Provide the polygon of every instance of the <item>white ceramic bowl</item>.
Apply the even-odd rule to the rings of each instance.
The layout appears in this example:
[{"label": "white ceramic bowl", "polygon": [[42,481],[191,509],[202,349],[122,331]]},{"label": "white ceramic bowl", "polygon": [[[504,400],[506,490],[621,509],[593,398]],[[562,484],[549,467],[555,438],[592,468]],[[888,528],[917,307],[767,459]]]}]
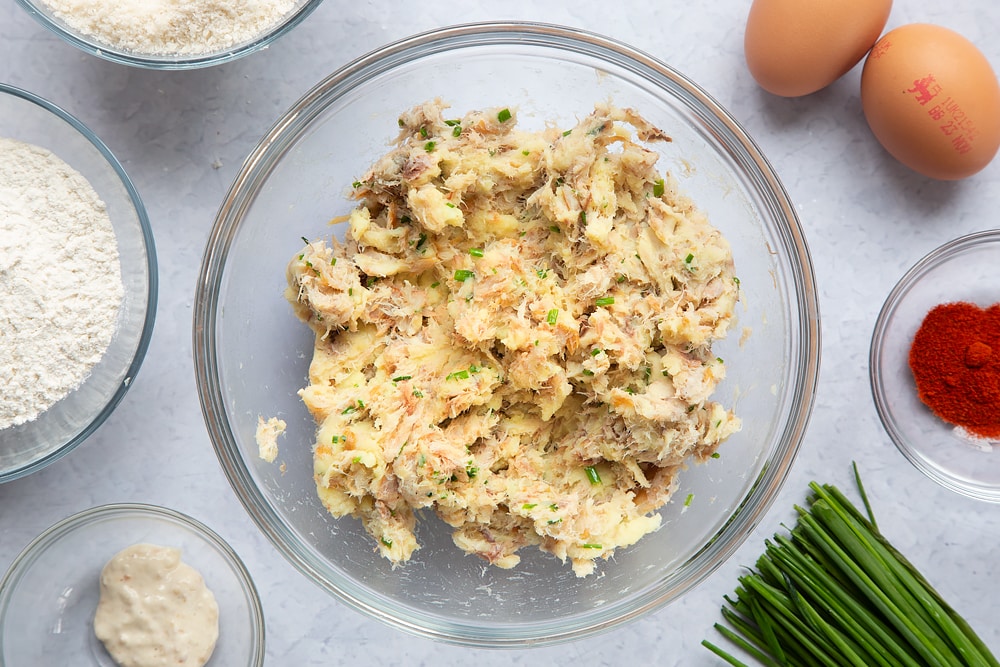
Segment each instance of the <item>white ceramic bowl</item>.
[{"label": "white ceramic bowl", "polygon": [[181,549],[182,560],[200,572],[219,603],[219,639],[207,667],[260,667],[264,661],[264,621],[260,601],[252,579],[238,555],[214,531],[190,517],[165,508],[139,504],[115,504],[91,508],[58,522],[33,540],[14,561],[0,583],[0,664],[6,667],[83,666],[117,667],[93,631],[93,619],[99,599],[99,579],[102,568],[116,553],[135,543],[149,543]]},{"label": "white ceramic bowl", "polygon": [[[206,250],[195,304],[194,347],[198,385],[207,426],[224,470],[253,519],[286,558],[320,586],[353,607],[404,630],[446,641],[481,646],[520,646],[562,641],[606,630],[678,598],[713,571],[747,537],[777,493],[795,456],[812,404],[818,368],[819,322],[810,258],[794,210],[771,167],[736,121],[698,86],[673,69],[622,44],[579,31],[544,25],[515,23],[460,26],[423,34],[382,48],[330,75],[287,112],[246,160],[219,213]],[[421,548],[408,563],[395,569],[376,552],[358,520],[334,520],[317,499],[312,460],[315,424],[296,394],[305,384],[314,340],[283,298],[286,264],[301,247],[300,237],[318,238],[330,233],[329,220],[352,209],[350,186],[387,147],[396,134],[398,113],[435,96],[449,101],[456,113],[501,104],[518,108],[519,125],[538,130],[548,119],[569,127],[605,99],[634,108],[674,138],[661,146],[661,169],[669,169],[731,242],[745,297],[733,334],[715,348],[726,361],[728,376],[715,395],[743,418],[744,430],[722,445],[720,458],[683,472],[677,499],[662,509],[663,527],[599,565],[599,574],[578,579],[567,566],[536,550],[522,549],[522,562],[511,571],[493,568],[453,546],[448,528],[429,514],[417,526]],[[281,416],[288,424],[275,464],[260,460],[254,434],[258,417]]]},{"label": "white ceramic bowl", "polygon": [[979,500],[1000,502],[1000,444],[973,438],[937,417],[919,398],[914,378],[909,366],[909,354],[914,336],[929,311],[941,303],[968,302],[985,308],[1000,301],[1000,230],[988,230],[961,237],[939,247],[917,262],[900,280],[888,296],[876,321],[870,349],[870,380],[878,414],[888,434],[899,450],[918,470],[948,489]]},{"label": "white ceramic bowl", "polygon": [[156,307],[157,287],[157,267],[152,234],[143,204],[125,171],[103,142],[78,120],[57,106],[25,91],[0,83],[0,136],[40,146],[49,150],[85,177],[105,204],[117,239],[124,293],[115,333],[104,355],[81,386],[44,412],[35,420],[0,430],[0,483],[34,472],[69,452],[99,427],[121,401],[139,369],[151,337]]}]

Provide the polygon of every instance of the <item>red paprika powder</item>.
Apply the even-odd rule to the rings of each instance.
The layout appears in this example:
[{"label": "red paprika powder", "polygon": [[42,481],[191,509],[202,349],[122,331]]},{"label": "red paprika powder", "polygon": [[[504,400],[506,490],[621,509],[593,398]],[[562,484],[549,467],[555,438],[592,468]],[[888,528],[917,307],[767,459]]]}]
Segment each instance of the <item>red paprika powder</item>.
[{"label": "red paprika powder", "polygon": [[965,429],[972,436],[990,439],[1000,439],[1000,303],[984,308],[964,301],[938,305],[927,314],[915,336],[909,353],[909,365],[913,374],[920,399],[942,420]]}]

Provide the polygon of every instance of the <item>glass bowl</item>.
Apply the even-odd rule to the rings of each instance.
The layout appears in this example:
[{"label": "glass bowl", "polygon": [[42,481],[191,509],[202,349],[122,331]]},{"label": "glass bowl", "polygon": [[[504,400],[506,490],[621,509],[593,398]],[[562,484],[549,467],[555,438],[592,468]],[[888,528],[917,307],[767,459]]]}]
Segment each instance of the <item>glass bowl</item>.
[{"label": "glass bowl", "polygon": [[878,414],[888,434],[899,450],[916,468],[942,486],[969,497],[992,502],[1000,502],[1000,448],[983,439],[971,438],[961,430],[940,419],[920,400],[908,358],[914,336],[929,311],[941,303],[968,302],[985,308],[1000,301],[1000,230],[988,230],[960,237],[934,250],[914,265],[900,280],[888,296],[876,321],[870,351],[870,380]]},{"label": "glass bowl", "polygon": [[142,68],[166,70],[192,69],[216,65],[232,61],[265,48],[274,41],[294,28],[319,6],[322,0],[295,0],[291,9],[276,23],[257,35],[215,50],[190,54],[164,54],[144,53],[126,49],[106,42],[91,34],[85,34],[58,15],[45,0],[17,0],[18,4],[43,26],[70,44],[88,53],[110,61]]},{"label": "glass bowl", "polygon": [[154,322],[157,290],[157,271],[153,239],[145,209],[130,179],[105,144],[78,120],[60,108],[26,91],[0,83],[0,136],[46,148],[86,178],[106,205],[117,240],[125,298],[119,312],[116,331],[104,355],[81,385],[32,421],[0,430],[0,483],[34,472],[69,452],[96,430],[120,402],[137,373],[147,350]]},{"label": "glass bowl", "polygon": [[[736,121],[701,88],[671,68],[627,46],[596,35],[549,25],[505,23],[454,26],[399,41],[354,61],[321,82],[278,121],[246,161],[219,212],[206,249],[197,290],[193,331],[197,380],[204,415],[217,454],[234,490],[256,523],[289,561],[323,588],[352,607],[403,630],[449,642],[479,646],[522,646],[558,642],[606,630],[678,598],[719,566],[748,535],[776,495],[795,456],[813,401],[819,361],[819,317],[811,262],[794,209],[767,161]],[[315,424],[296,393],[305,385],[314,339],[283,298],[286,264],[301,248],[301,238],[329,235],[331,218],[351,211],[350,186],[388,146],[396,134],[398,113],[435,96],[448,100],[457,113],[490,106],[516,105],[520,125],[539,130],[548,119],[569,127],[606,99],[635,109],[674,138],[661,146],[661,170],[669,169],[731,242],[744,297],[732,335],[713,348],[726,360],[728,376],[715,395],[743,417],[743,430],[721,446],[721,457],[683,472],[675,501],[662,508],[663,527],[600,565],[598,574],[578,579],[567,565],[534,549],[521,550],[522,562],[512,570],[493,568],[454,547],[447,527],[429,515],[418,524],[419,549],[408,563],[395,569],[377,553],[356,519],[333,520],[316,497],[312,460]],[[274,464],[261,460],[255,435],[258,416],[283,418],[287,424]]]},{"label": "glass bowl", "polygon": [[18,555],[0,583],[0,663],[9,667],[94,664],[103,667],[116,667],[93,630],[93,619],[100,595],[99,580],[102,567],[121,550],[136,543],[148,543],[180,549],[182,560],[200,572],[219,604],[219,638],[208,667],[215,665],[258,667],[263,664],[265,638],[263,612],[257,591],[243,562],[221,537],[198,521],[173,510],[145,504],[111,504],[88,509],[60,521],[39,535]]}]

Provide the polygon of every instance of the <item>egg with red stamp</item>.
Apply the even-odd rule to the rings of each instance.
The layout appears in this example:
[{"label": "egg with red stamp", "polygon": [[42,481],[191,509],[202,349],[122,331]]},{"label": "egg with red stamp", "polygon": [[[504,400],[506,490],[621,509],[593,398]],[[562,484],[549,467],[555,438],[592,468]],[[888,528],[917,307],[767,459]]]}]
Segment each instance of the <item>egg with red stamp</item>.
[{"label": "egg with red stamp", "polygon": [[1000,85],[989,61],[973,43],[953,30],[931,24],[910,24],[893,29],[879,40],[868,55],[862,74],[861,98],[864,114],[874,135],[887,151],[906,166],[928,177],[943,180],[957,180],[973,175],[987,166],[1000,148]]}]

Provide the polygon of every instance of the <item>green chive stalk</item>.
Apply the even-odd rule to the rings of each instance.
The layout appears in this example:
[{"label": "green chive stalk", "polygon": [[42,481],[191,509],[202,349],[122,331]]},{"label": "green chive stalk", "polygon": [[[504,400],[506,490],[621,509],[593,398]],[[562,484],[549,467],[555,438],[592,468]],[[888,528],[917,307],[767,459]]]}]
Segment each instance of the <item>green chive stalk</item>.
[{"label": "green chive stalk", "polygon": [[[723,622],[713,626],[725,640],[764,667],[819,665],[831,667],[1000,667],[997,660],[964,619],[949,606],[918,571],[880,534],[856,467],[855,478],[866,513],[862,513],[837,487],[812,483],[807,507],[796,507],[799,519],[786,535],[776,534],[750,571],[739,578],[734,597],[726,596],[722,612]],[[728,664],[738,667],[748,666],[716,644],[706,640],[701,644]]]}]

